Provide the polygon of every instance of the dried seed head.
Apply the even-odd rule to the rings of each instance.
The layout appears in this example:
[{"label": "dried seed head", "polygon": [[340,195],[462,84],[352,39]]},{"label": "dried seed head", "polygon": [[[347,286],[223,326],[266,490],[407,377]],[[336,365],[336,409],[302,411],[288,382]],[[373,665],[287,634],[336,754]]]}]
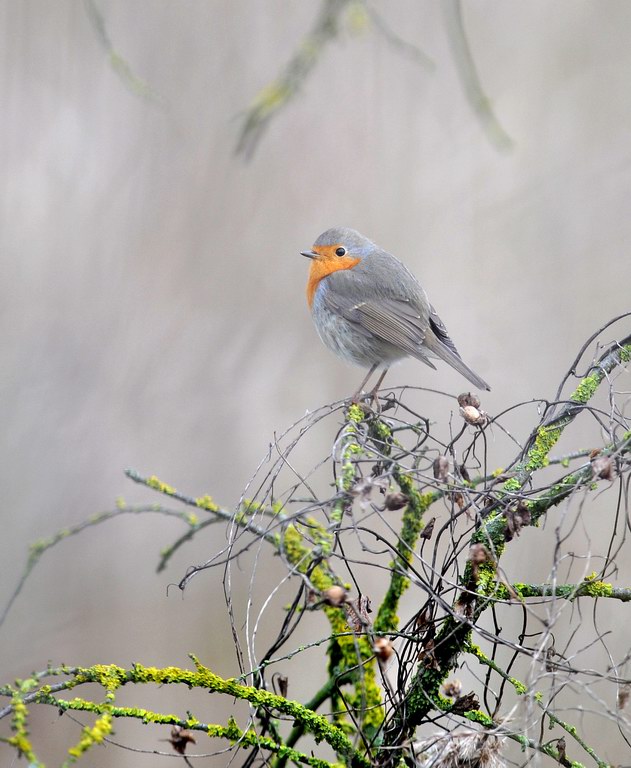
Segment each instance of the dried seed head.
[{"label": "dried seed head", "polygon": [[443,691],[444,695],[450,698],[459,698],[462,688],[462,684],[460,680],[455,678],[452,680],[446,682],[443,686]]},{"label": "dried seed head", "polygon": [[191,743],[195,744],[196,742],[190,731],[187,730],[178,725],[174,725],[171,730],[170,737],[168,740],[171,744],[175,752],[179,754],[184,755],[188,744]]},{"label": "dried seed head", "polygon": [[373,645],[373,650],[377,658],[382,662],[387,661],[392,655],[394,651],[390,640],[384,637],[377,637]]},{"label": "dried seed head", "polygon": [[333,607],[339,607],[345,603],[347,596],[347,591],[342,586],[334,585],[326,589],[322,594],[322,601],[326,604]]},{"label": "dried seed head", "polygon": [[500,753],[502,747],[505,740],[492,733],[485,731],[465,731],[436,734],[422,742],[413,743],[414,764],[416,768],[506,768],[506,763]]},{"label": "dried seed head", "polygon": [[462,510],[465,504],[465,500],[463,494],[459,491],[458,491],[453,494],[453,500],[460,510]]},{"label": "dried seed head", "polygon": [[473,595],[467,592],[461,592],[459,597],[454,606],[454,612],[457,616],[461,616],[463,619],[470,620],[473,616],[474,599]]},{"label": "dried seed head", "polygon": [[365,595],[361,595],[356,599],[345,603],[346,618],[350,628],[357,633],[362,633],[371,628],[372,624],[369,615],[372,611],[370,598]]},{"label": "dried seed head", "polygon": [[420,538],[426,540],[430,539],[433,533],[434,528],[436,520],[433,516],[425,525],[421,531]]},{"label": "dried seed head", "polygon": [[458,469],[460,475],[465,482],[470,482],[470,475],[465,465],[466,464],[461,464]]},{"label": "dried seed head", "polygon": [[594,479],[612,480],[613,476],[614,464],[611,456],[601,455],[592,459],[591,462],[592,471]]},{"label": "dried seed head", "polygon": [[483,426],[487,420],[487,416],[485,412],[471,405],[467,405],[460,408],[460,413],[467,423],[473,426]]},{"label": "dried seed head", "polygon": [[617,708],[621,710],[625,709],[631,695],[631,685],[627,683],[627,684],[622,685],[618,688],[617,697]]},{"label": "dried seed head", "polygon": [[426,668],[431,669],[440,670],[440,664],[435,654],[435,641],[430,637],[423,643],[423,648],[419,653],[417,657],[419,661],[423,663]]},{"label": "dried seed head", "polygon": [[444,482],[447,479],[449,471],[449,461],[448,457],[444,455],[440,455],[434,460],[432,468],[434,478]]},{"label": "dried seed head", "polygon": [[516,536],[520,534],[522,528],[526,525],[530,525],[531,521],[531,512],[527,505],[521,500],[515,507],[509,508],[506,512],[506,527],[504,533],[505,540],[510,541]]},{"label": "dried seed head", "polygon": [[469,551],[469,561],[474,564],[481,564],[492,560],[489,552],[484,545],[477,543],[472,545]]},{"label": "dried seed head", "polygon": [[545,667],[547,672],[551,672],[555,670],[557,665],[553,661],[557,654],[557,653],[553,646],[546,649],[545,656]]},{"label": "dried seed head", "polygon": [[274,686],[274,690],[278,689],[278,693],[285,698],[287,697],[288,687],[288,677],[285,675],[279,673],[275,673],[272,677],[272,681]]},{"label": "dried seed head", "polygon": [[432,619],[432,612],[430,606],[431,605],[427,605],[416,615],[414,623],[414,629],[416,632],[420,632],[427,627],[430,623]]},{"label": "dried seed head", "polygon": [[474,692],[469,692],[468,694],[458,697],[452,706],[451,712],[455,714],[462,714],[471,710],[479,709],[480,704]]},{"label": "dried seed head", "polygon": [[567,759],[566,750],[566,742],[563,737],[558,739],[557,743],[558,757],[558,763],[564,764]]},{"label": "dried seed head", "polygon": [[386,509],[391,511],[400,509],[406,506],[409,500],[407,496],[401,492],[393,492],[387,494],[384,500],[384,505]]},{"label": "dried seed head", "polygon": [[468,392],[466,393],[462,393],[458,396],[457,401],[461,407],[471,406],[477,409],[479,409],[481,402],[479,397],[474,393]]}]

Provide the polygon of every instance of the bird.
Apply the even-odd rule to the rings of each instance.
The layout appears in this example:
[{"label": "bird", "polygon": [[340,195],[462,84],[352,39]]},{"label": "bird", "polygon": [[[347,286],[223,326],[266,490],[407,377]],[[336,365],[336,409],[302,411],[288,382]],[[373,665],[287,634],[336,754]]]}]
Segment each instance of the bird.
[{"label": "bird", "polygon": [[410,355],[435,369],[432,359],[443,359],[476,387],[483,390],[490,390],[489,385],[464,363],[444,324],[428,299],[425,291],[417,279],[401,261],[355,230],[343,227],[334,227],[320,234],[312,248],[299,253],[311,261],[306,290],[307,300],[316,330],[324,345],[344,360],[369,370],[353,399],[357,401],[375,370],[380,367],[384,369],[371,393],[373,401],[391,363]]}]

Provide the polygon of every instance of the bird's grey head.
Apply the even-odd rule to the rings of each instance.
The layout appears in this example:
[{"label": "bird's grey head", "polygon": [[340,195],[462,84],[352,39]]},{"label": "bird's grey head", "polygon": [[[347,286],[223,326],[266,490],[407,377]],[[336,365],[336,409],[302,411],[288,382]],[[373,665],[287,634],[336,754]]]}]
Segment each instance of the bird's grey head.
[{"label": "bird's grey head", "polygon": [[348,256],[363,257],[376,248],[375,244],[355,230],[348,228],[340,227],[336,227],[327,230],[320,235],[314,244],[315,249],[322,247],[339,246],[344,248]]}]

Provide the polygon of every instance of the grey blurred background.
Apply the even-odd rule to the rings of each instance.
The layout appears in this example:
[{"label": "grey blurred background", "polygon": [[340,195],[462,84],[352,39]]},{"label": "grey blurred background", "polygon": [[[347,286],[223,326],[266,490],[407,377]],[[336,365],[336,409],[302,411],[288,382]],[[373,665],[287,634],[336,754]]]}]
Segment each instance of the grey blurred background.
[{"label": "grey blurred background", "polygon": [[[467,362],[494,386],[483,405],[493,414],[519,400],[550,396],[585,337],[630,304],[631,4],[623,0],[465,1],[464,20],[477,71],[499,122],[514,143],[508,152],[494,145],[464,95],[441,1],[374,2],[372,6],[395,32],[433,59],[433,71],[398,49],[352,6],[298,96],[274,118],[249,162],[234,154],[244,112],[264,86],[272,82],[314,23],[320,5],[286,0],[187,2],[102,0],[98,3],[112,46],[131,68],[131,76],[116,70],[94,22],[80,1],[0,2],[0,244],[1,274],[0,463],[3,494],[2,597],[9,597],[33,541],[125,501],[160,500],[123,477],[125,466],[157,476],[195,497],[206,493],[232,507],[273,436],[311,408],[352,394],[363,374],[332,357],[316,338],[303,296],[308,265],[297,253],[333,224],[355,227],[404,260],[421,279]],[[219,572],[199,577],[184,595],[165,587],[224,543],[226,534],[215,526],[177,555],[166,574],[154,574],[159,551],[184,530],[174,520],[124,518],[89,531],[45,554],[0,634],[2,682],[52,663],[187,664],[193,650],[222,675],[236,675]],[[388,374],[390,384],[421,384],[457,392],[467,386],[445,365],[437,373],[409,360]],[[53,764],[79,735],[78,727],[49,710],[34,720],[46,733],[42,755]],[[159,759],[107,747],[90,755],[90,766],[145,766]],[[116,723],[118,741],[157,750],[156,732]],[[220,718],[221,705],[199,697],[205,719]],[[144,80],[159,101],[132,92],[133,77]],[[531,422],[517,419],[513,429],[523,438]],[[333,432],[316,446],[321,454]]]}]

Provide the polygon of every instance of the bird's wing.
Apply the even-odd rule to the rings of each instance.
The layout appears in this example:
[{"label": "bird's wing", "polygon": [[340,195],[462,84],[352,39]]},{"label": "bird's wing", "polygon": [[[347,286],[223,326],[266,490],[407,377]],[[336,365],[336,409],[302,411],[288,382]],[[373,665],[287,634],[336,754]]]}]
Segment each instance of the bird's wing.
[{"label": "bird's wing", "polygon": [[461,357],[453,341],[449,335],[446,327],[437,313],[434,307],[430,304],[429,324],[431,329],[438,340],[440,342],[450,349],[457,357]]},{"label": "bird's wing", "polygon": [[[372,280],[360,270],[361,264],[351,270],[338,271],[325,278],[326,283],[323,298],[327,307],[354,324],[355,328],[391,343],[401,351],[435,368],[429,357],[437,357],[448,363],[478,388],[489,390],[489,385],[463,362],[444,324],[416,281],[410,283],[407,270],[397,261],[394,270],[389,262],[388,266],[391,278],[388,282],[388,291],[379,290],[385,282]],[[404,270],[405,288],[401,289],[399,266]],[[411,288],[414,298],[404,298],[405,292],[410,293]]]},{"label": "bird's wing", "polygon": [[375,295],[365,299],[365,293],[375,293],[357,285],[357,279],[350,281],[351,276],[340,271],[329,276],[321,298],[327,308],[353,324],[357,330],[365,332],[366,336],[375,336],[397,347],[404,354],[413,356],[434,368],[428,357],[424,342],[425,334],[428,327],[428,318],[422,307],[409,299],[399,299]]},{"label": "bird's wing", "polygon": [[423,317],[408,300],[378,299],[380,300],[361,302],[354,306],[352,311],[355,321],[371,333],[395,346],[404,352],[421,360],[434,367],[429,361],[424,342],[426,334],[427,324]]}]

